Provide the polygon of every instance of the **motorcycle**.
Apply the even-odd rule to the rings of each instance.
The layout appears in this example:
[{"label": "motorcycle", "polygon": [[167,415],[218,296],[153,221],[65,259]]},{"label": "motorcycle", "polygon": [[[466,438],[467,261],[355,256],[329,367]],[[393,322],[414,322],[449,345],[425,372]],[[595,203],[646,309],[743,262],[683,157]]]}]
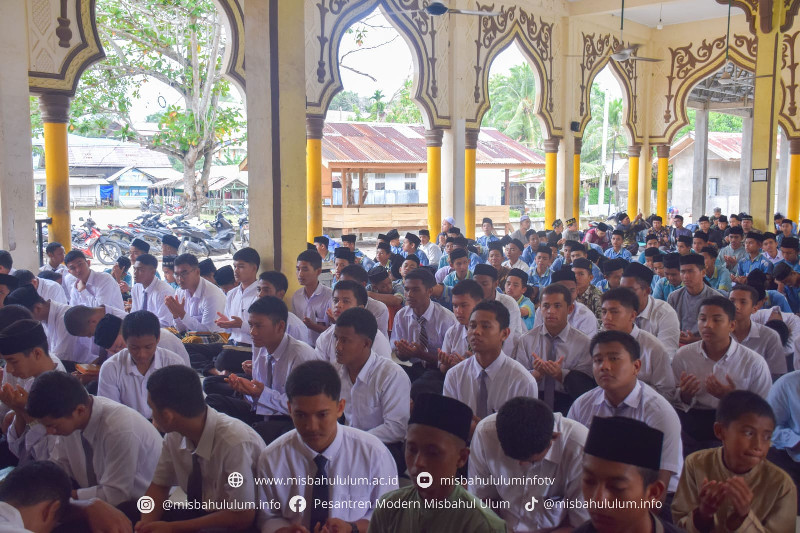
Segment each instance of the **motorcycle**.
[{"label": "motorcycle", "polygon": [[203,256],[234,254],[237,249],[234,243],[236,235],[233,225],[219,212],[213,226],[217,234],[212,236],[207,230],[190,226],[180,226],[173,228],[174,232],[182,242],[178,250],[180,254],[187,253]]},{"label": "motorcycle", "polygon": [[122,248],[120,244],[104,235],[98,230],[95,222],[90,216],[86,221],[82,216],[79,220],[84,222],[81,226],[82,229],[72,229],[72,245],[73,249],[80,249],[89,259],[96,258],[104,265],[110,265],[115,263],[118,257],[122,255]]}]

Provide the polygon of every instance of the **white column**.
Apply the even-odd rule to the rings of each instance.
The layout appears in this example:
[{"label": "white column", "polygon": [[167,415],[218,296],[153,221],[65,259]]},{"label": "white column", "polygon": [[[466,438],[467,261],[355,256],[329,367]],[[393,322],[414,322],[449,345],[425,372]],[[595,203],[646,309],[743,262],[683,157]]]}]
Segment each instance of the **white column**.
[{"label": "white column", "polygon": [[782,128],[779,128],[780,142],[780,156],[778,160],[777,189],[777,197],[775,205],[776,212],[780,212],[786,216],[788,196],[788,182],[790,161],[789,150],[789,142]]},{"label": "white column", "polygon": [[706,213],[706,202],[708,189],[707,184],[708,137],[708,117],[709,113],[707,109],[697,109],[695,119],[695,135],[693,169],[693,176],[692,219],[693,222]]},{"label": "white column", "polygon": [[442,218],[452,216],[456,222],[456,226],[464,230],[464,180],[465,120],[458,119],[453,122],[452,129],[444,131],[442,145]]},{"label": "white column", "polygon": [[752,162],[752,146],[753,124],[752,110],[749,117],[743,117],[743,130],[741,148],[742,146],[740,165],[740,174],[739,203],[738,212],[748,211],[750,200],[751,170]]},{"label": "white column", "polygon": [[26,1],[0,2],[0,53],[0,144],[0,248],[10,251],[14,258],[16,267],[38,270],[38,260],[35,244],[35,219],[30,112],[28,82],[28,42],[26,18]]}]

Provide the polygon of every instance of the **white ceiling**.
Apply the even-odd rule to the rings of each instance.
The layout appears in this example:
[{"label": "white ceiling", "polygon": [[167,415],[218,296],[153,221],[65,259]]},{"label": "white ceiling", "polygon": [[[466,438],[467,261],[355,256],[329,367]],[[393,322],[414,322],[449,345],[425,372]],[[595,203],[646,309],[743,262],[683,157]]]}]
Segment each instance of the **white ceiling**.
[{"label": "white ceiling", "polygon": [[[648,5],[625,7],[625,19],[650,27],[654,28],[658,25],[660,16],[664,26],[711,19],[727,17],[728,11],[727,5],[717,3],[716,0],[682,0],[672,1],[668,0],[663,3],[654,2]],[[733,17],[743,13],[740,9],[733,7],[732,12]],[[595,0],[568,0],[572,2],[585,2],[590,6]],[[609,13],[618,17],[620,12],[619,7]]]}]

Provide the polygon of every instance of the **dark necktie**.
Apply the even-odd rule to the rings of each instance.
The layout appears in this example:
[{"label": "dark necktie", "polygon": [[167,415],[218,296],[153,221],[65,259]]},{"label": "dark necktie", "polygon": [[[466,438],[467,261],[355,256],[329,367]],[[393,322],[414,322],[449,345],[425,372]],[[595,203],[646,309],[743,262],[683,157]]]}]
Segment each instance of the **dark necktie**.
[{"label": "dark necktie", "polygon": [[192,470],[188,478],[186,495],[189,502],[196,501],[202,501],[202,473],[199,458],[196,453],[192,453]]},{"label": "dark necktie", "polygon": [[143,305],[142,310],[147,311],[148,311],[148,296],[146,292],[147,291],[143,291]]},{"label": "dark necktie", "polygon": [[82,433],[81,438],[85,456],[88,487],[92,487],[98,484],[96,475],[93,464],[93,450],[92,446]]},{"label": "dark necktie", "polygon": [[266,380],[266,386],[271,389],[273,388],[273,373],[274,359],[271,355],[267,356]]},{"label": "dark necktie", "polygon": [[426,328],[426,324],[427,320],[423,317],[417,317],[416,319],[420,327],[420,334],[419,341],[425,351],[430,351],[429,346],[429,339],[428,334]]},{"label": "dark necktie", "polygon": [[[312,489],[312,499],[310,517],[310,530],[313,530],[317,523],[324,525],[328,518],[328,510],[324,504],[318,507],[314,504],[318,501],[327,503],[330,499],[326,468],[327,460],[323,455],[319,454],[314,459],[317,469],[314,485]],[[316,480],[325,479],[322,483]]]},{"label": "dark necktie", "polygon": [[488,416],[488,394],[487,383],[488,375],[485,369],[482,369],[479,378],[479,385],[476,414],[478,418],[482,419]]}]

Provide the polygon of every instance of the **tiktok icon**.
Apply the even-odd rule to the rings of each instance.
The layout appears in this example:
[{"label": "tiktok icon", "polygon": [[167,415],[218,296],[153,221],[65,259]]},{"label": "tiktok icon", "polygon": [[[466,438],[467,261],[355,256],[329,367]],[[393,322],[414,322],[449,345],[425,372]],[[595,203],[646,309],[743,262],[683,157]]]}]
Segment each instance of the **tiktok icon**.
[{"label": "tiktok icon", "polygon": [[525,504],[525,510],[529,512],[530,512],[534,511],[535,505],[539,502],[537,501],[539,500],[532,496],[531,501]]}]

